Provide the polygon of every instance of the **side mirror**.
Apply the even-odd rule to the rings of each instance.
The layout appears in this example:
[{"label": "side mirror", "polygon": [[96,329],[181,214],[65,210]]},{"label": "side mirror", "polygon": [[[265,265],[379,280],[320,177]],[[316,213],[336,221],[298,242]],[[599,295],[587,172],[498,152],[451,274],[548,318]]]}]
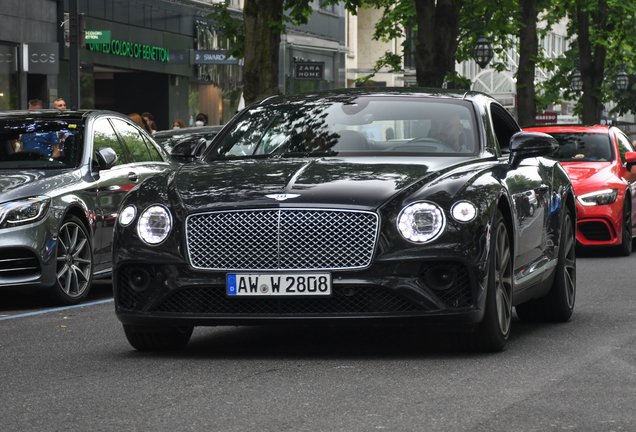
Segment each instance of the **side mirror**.
[{"label": "side mirror", "polygon": [[96,158],[98,163],[97,170],[107,170],[113,167],[116,163],[118,159],[117,153],[112,148],[108,147],[103,147],[96,150]]},{"label": "side mirror", "polygon": [[627,152],[625,153],[626,167],[629,172],[633,166],[636,165],[636,152]]},{"label": "side mirror", "polygon": [[519,132],[513,135],[510,141],[510,165],[514,167],[518,166],[523,159],[541,156],[547,156],[553,154],[559,147],[557,142],[553,137],[548,134],[537,132],[527,132]]},{"label": "side mirror", "polygon": [[206,141],[203,137],[198,139],[187,139],[180,142],[176,144],[173,148],[171,152],[171,157],[177,161],[186,163],[195,160],[202,152],[206,147]]}]

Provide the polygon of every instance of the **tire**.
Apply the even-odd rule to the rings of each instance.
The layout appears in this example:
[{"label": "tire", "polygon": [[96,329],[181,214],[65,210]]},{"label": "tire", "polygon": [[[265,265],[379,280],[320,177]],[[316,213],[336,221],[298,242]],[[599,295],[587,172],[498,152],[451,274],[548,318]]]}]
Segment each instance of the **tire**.
[{"label": "tire", "polygon": [[512,311],[512,288],[513,266],[508,231],[500,211],[497,208],[491,232],[487,291],[484,317],[473,333],[468,333],[461,336],[464,347],[472,351],[493,352],[502,351],[510,335]]},{"label": "tire", "polygon": [[50,293],[54,303],[62,305],[74,305],[80,303],[88,294],[91,288],[93,271],[93,252],[91,239],[87,230],[81,220],[74,216],[68,216],[59,228],[56,257],[57,261],[56,270],[56,281]]},{"label": "tire", "polygon": [[632,252],[632,248],[633,242],[631,228],[632,224],[631,211],[631,203],[629,195],[626,195],[624,204],[623,215],[622,242],[619,248],[619,252],[621,256],[630,256]]},{"label": "tire", "polygon": [[576,244],[574,227],[569,209],[566,207],[563,214],[563,222],[555,277],[551,288],[548,294],[541,298],[516,306],[517,315],[524,321],[533,322],[541,321],[558,322],[565,322],[569,320],[573,313],[576,296]]},{"label": "tire", "polygon": [[176,351],[184,348],[190,340],[194,327],[190,326],[181,327],[163,328],[123,325],[124,331],[127,339],[131,346],[137,350],[142,351]]}]

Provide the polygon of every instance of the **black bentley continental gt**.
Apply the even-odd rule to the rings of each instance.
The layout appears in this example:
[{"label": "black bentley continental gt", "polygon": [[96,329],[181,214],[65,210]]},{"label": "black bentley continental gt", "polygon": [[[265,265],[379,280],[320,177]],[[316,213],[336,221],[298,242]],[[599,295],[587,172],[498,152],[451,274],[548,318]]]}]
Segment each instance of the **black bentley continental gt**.
[{"label": "black bentley continental gt", "polygon": [[[485,94],[423,89],[349,89],[266,99],[243,110],[218,134],[200,160],[146,180],[127,195],[121,205],[113,240],[115,310],[131,346],[142,351],[184,348],[196,326],[285,324],[292,325],[363,323],[425,323],[456,332],[466,348],[481,351],[501,351],[509,337],[513,305],[522,320],[567,321],[573,313],[576,288],[575,234],[576,220],[575,196],[570,180],[558,162],[549,157],[558,147],[554,139],[543,133],[522,132],[516,122],[498,102]],[[529,213],[515,197],[529,193],[536,198],[536,209]]]}]

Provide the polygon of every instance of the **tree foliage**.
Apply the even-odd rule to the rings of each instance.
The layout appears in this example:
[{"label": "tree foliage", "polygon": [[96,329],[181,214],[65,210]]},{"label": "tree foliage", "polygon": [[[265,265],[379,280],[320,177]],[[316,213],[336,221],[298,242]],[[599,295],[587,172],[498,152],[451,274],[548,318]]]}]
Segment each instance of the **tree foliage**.
[{"label": "tree foliage", "polygon": [[[584,123],[592,124],[598,122],[599,105],[614,100],[618,104],[612,112],[621,114],[631,110],[636,112],[636,102],[634,86],[636,81],[631,73],[629,90],[624,93],[619,92],[615,85],[616,74],[620,71],[622,63],[628,69],[633,65],[634,47],[636,43],[636,3],[617,0],[566,0],[555,4],[552,14],[569,17],[568,35],[573,41],[564,57],[552,61],[548,67],[555,72],[554,76],[543,85],[541,102],[544,106],[551,102],[574,99],[580,101],[575,112],[580,114]],[[576,69],[580,71],[583,82],[583,92],[577,95],[571,88],[572,75]]]}]

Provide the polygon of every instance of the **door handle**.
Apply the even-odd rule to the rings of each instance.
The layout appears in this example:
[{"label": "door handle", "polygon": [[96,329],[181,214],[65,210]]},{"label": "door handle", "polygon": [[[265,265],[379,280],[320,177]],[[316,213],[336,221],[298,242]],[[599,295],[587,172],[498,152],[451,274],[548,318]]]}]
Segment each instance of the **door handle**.
[{"label": "door handle", "polygon": [[137,182],[139,180],[139,176],[134,172],[129,172],[128,174],[128,178],[133,182]]}]

